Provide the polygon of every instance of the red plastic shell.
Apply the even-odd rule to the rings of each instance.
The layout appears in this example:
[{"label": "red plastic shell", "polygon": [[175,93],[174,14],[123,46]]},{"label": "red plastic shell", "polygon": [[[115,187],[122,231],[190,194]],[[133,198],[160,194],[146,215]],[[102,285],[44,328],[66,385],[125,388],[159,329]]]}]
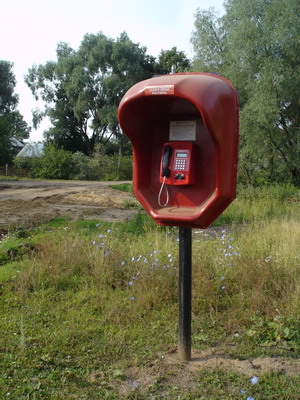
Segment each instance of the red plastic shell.
[{"label": "red plastic shell", "polygon": [[[212,74],[202,73],[183,73],[158,76],[138,83],[128,90],[120,104],[118,112],[120,126],[131,142],[133,147],[133,191],[138,200],[155,221],[161,225],[179,226],[196,228],[206,228],[223,212],[234,199],[236,194],[239,125],[238,120],[239,110],[237,92],[230,82],[223,78]],[[160,170],[162,150],[165,143],[169,142],[169,131],[170,121],[192,121],[196,121],[195,153],[195,183],[191,185],[168,186],[170,198],[167,207],[160,207],[158,203],[158,194],[161,186],[160,177]]]}]

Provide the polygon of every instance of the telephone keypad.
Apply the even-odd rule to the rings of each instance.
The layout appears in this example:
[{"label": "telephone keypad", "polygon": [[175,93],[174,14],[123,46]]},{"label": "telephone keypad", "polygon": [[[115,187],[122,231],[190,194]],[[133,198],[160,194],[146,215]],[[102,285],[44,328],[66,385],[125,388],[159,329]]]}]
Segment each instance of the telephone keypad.
[{"label": "telephone keypad", "polygon": [[175,159],[175,170],[185,170],[186,168],[186,160],[184,159]]}]

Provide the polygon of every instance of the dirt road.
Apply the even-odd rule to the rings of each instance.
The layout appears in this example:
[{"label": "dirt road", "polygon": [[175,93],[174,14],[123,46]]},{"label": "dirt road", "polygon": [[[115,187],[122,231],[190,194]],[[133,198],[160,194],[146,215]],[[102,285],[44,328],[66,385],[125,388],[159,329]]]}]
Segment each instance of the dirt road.
[{"label": "dirt road", "polygon": [[5,232],[12,228],[19,226],[27,227],[34,226],[58,216],[62,217],[66,217],[72,220],[81,219],[97,219],[109,221],[123,221],[132,217],[137,211],[130,206],[138,203],[131,193],[125,193],[109,187],[109,185],[116,182],[65,181],[0,181],[0,233]]}]

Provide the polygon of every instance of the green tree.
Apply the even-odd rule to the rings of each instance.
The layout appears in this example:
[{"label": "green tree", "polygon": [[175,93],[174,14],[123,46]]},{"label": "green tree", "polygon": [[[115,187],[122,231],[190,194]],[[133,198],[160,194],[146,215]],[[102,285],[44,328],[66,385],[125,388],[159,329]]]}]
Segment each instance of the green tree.
[{"label": "green tree", "polygon": [[8,61],[0,60],[0,165],[6,163],[11,162],[13,154],[13,150],[11,142],[11,138],[14,137],[20,140],[29,137],[30,129],[20,113],[17,109],[18,97],[14,92],[16,81],[15,77],[12,71],[13,64]]},{"label": "green tree", "polygon": [[176,47],[174,47],[170,50],[162,50],[158,57],[158,62],[157,71],[162,74],[176,73],[180,72],[184,72],[189,70],[192,64],[183,51],[178,51]]},{"label": "green tree", "polygon": [[240,167],[249,183],[258,178],[270,181],[286,179],[299,186],[300,182],[300,28],[299,20],[300,6],[299,0],[287,0],[283,2],[279,0],[228,0],[225,4],[226,14],[219,19],[212,10],[205,12],[198,9],[195,22],[195,30],[192,37],[196,55],[194,68],[219,72],[226,76],[239,89],[241,107],[241,128]]},{"label": "green tree", "polygon": [[47,140],[53,140],[59,146],[63,146],[64,150],[80,151],[88,155],[92,154],[97,143],[107,143],[112,136],[120,140],[121,135],[117,121],[117,106],[128,88],[138,81],[152,76],[154,72],[155,59],[146,54],[146,48],[141,47],[130,40],[126,33],[122,33],[118,39],[114,40],[100,33],[85,35],[78,50],[74,51],[67,43],[60,43],[57,48],[57,62],[48,62],[44,65],[33,66],[26,77],[26,82],[37,99],[42,99],[46,105],[45,110],[36,112],[34,116],[36,125],[45,115],[49,116],[53,126],[46,134]]},{"label": "green tree", "polygon": [[0,60],[0,115],[3,116],[8,114],[15,110],[16,106],[18,102],[18,98],[16,94],[14,94],[15,84],[16,86],[16,80],[14,75],[12,71],[13,64],[7,61]]},{"label": "green tree", "polygon": [[10,139],[11,139],[11,128],[9,124],[6,119],[0,116],[0,166],[4,166],[3,165],[12,161],[13,153]]}]

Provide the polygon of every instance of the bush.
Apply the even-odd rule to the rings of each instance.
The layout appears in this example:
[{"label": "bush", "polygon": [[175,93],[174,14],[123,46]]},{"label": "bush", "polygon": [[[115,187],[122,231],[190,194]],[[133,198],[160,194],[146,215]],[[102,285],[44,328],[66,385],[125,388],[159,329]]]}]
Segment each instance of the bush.
[{"label": "bush", "polygon": [[100,181],[111,180],[132,180],[132,157],[128,155],[115,154],[111,155],[105,154],[101,146],[96,151],[93,157],[89,157],[79,152],[73,153],[59,149],[54,144],[48,144],[45,149],[45,154],[41,157],[36,157],[32,158],[26,157],[17,157],[14,162],[16,166],[29,169],[31,178],[89,180],[96,180]]}]

